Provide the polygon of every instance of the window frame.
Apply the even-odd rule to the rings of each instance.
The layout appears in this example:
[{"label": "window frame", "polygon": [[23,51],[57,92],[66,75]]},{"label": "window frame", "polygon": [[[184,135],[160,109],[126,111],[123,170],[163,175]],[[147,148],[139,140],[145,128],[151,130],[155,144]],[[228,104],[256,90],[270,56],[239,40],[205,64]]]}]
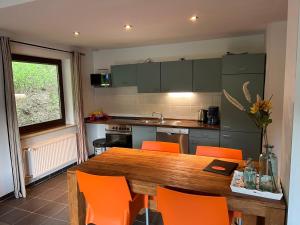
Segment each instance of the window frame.
[{"label": "window frame", "polygon": [[19,130],[21,134],[26,133],[36,132],[56,127],[66,125],[65,110],[64,94],[63,83],[62,64],[62,60],[58,59],[48,58],[33,56],[18,54],[12,54],[12,61],[21,62],[31,63],[44,64],[53,65],[57,66],[58,76],[58,80],[60,103],[60,107],[62,119],[53,120],[45,122],[35,124],[19,127]]}]

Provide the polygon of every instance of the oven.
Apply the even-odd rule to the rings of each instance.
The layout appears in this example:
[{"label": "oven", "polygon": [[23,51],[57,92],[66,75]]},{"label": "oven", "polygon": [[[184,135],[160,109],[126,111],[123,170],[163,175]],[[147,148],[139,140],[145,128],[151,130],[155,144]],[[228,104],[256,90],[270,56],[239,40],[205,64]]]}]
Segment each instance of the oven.
[{"label": "oven", "polygon": [[129,125],[119,125],[113,124],[115,125],[110,124],[106,129],[106,142],[109,147],[117,147],[132,148],[132,127]]}]

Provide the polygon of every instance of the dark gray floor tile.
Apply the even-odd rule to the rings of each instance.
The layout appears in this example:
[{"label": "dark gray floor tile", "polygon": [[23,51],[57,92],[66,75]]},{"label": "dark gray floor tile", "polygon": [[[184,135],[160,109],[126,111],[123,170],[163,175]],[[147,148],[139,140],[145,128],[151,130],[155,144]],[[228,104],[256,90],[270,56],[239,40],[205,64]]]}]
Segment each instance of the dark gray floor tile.
[{"label": "dark gray floor tile", "polygon": [[14,209],[8,213],[3,215],[3,216],[0,217],[0,221],[5,223],[10,224],[8,225],[14,224],[21,220],[22,219],[26,216],[30,215],[30,212],[25,211],[17,209]]},{"label": "dark gray floor tile", "polygon": [[14,225],[39,225],[46,221],[48,218],[44,216],[38,215],[34,213],[31,213],[31,214],[27,216],[22,219],[17,223]]},{"label": "dark gray floor tile", "polygon": [[32,198],[34,199],[31,199],[18,206],[15,207],[28,211],[33,212],[34,212],[44,206],[50,203],[48,202],[50,201],[47,201],[42,199],[36,198]]},{"label": "dark gray floor tile", "polygon": [[54,219],[48,218],[45,222],[40,225],[69,225],[69,223],[67,222]]},{"label": "dark gray floor tile", "polygon": [[38,194],[38,198],[46,200],[52,201],[63,195],[65,192],[65,191],[58,189],[54,188],[56,189],[50,189],[45,192],[44,192],[39,195]]},{"label": "dark gray floor tile", "polygon": [[65,205],[59,203],[53,202],[51,202],[47,204],[39,209],[35,211],[35,213],[46,216],[51,217],[55,216],[56,215],[62,211],[65,207]]},{"label": "dark gray floor tile", "polygon": [[136,221],[132,224],[135,225],[145,225],[145,223],[144,222]]},{"label": "dark gray floor tile", "polygon": [[0,222],[0,225],[9,225],[9,224],[2,222]]},{"label": "dark gray floor tile", "polygon": [[1,216],[13,210],[13,207],[10,206],[5,204],[0,204],[0,216]]},{"label": "dark gray floor tile", "polygon": [[64,209],[57,214],[53,216],[55,219],[62,220],[68,222],[70,221],[69,214],[69,207],[65,207]]},{"label": "dark gray floor tile", "polygon": [[54,200],[54,201],[59,203],[68,204],[68,194],[66,191],[64,194],[55,199]]}]

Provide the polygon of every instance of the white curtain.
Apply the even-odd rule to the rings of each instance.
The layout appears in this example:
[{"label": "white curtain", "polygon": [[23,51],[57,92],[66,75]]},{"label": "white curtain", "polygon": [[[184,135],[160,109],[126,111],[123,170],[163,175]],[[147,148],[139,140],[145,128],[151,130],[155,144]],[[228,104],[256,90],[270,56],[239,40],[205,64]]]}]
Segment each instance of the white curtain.
[{"label": "white curtain", "polygon": [[78,163],[82,163],[88,159],[88,155],[86,143],[86,137],[84,120],[83,109],[82,87],[81,74],[81,56],[79,52],[73,52],[72,57],[72,81],[73,97],[74,109],[75,119],[77,127],[77,133],[78,155]]},{"label": "white curtain", "polygon": [[0,37],[0,75],[4,77],[5,100],[6,107],[7,125],[9,141],[10,152],[11,158],[12,170],[14,185],[14,193],[16,198],[22,197],[26,197],[25,182],[24,177],[22,155],[18,123],[17,120],[17,115],[15,97],[13,78],[12,67],[12,62],[9,38],[5,37]]}]

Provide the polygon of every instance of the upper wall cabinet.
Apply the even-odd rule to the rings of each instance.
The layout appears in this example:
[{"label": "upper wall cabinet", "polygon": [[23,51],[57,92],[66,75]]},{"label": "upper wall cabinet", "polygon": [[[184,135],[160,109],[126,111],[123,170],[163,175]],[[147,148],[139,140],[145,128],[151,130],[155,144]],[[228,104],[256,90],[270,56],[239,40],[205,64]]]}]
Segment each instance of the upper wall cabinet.
[{"label": "upper wall cabinet", "polygon": [[135,64],[129,64],[125,65],[115,65],[111,66],[112,80],[112,86],[115,87],[135,86],[137,85],[137,65]]},{"label": "upper wall cabinet", "polygon": [[240,54],[236,55],[227,55],[223,57],[222,70],[222,74],[264,74],[265,72],[265,54]]},{"label": "upper wall cabinet", "polygon": [[204,59],[194,60],[193,63],[193,91],[198,92],[220,92],[221,90],[221,65],[222,61],[220,57],[216,59]]},{"label": "upper wall cabinet", "polygon": [[192,90],[192,70],[193,72],[192,65],[192,61],[188,60],[184,61],[161,62],[161,91],[164,92],[191,92]]},{"label": "upper wall cabinet", "polygon": [[141,93],[156,93],[160,92],[160,77],[161,79],[160,72],[160,63],[158,62],[149,62],[151,63],[146,63],[138,64],[137,67],[137,82],[138,92]]}]

